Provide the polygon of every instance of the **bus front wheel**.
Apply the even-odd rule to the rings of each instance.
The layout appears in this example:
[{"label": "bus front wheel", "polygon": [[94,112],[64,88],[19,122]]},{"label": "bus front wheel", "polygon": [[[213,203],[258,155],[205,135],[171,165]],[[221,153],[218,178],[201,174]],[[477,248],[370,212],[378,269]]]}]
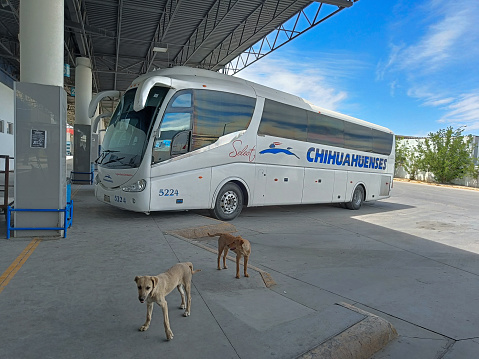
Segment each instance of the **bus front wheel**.
[{"label": "bus front wheel", "polygon": [[358,185],[355,189],[352,198],[351,202],[349,202],[345,203],[347,208],[353,210],[359,210],[364,200],[365,195],[363,186],[362,185]]},{"label": "bus front wheel", "polygon": [[235,218],[239,215],[242,210],[243,204],[243,194],[239,186],[233,183],[227,183],[222,187],[217,196],[215,203],[214,208],[210,211],[213,216],[218,219],[227,221]]}]

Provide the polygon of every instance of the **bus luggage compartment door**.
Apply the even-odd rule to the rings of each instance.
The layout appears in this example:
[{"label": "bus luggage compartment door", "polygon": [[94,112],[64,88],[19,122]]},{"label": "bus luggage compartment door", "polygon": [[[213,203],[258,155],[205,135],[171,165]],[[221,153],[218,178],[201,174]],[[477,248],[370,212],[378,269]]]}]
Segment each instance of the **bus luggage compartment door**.
[{"label": "bus luggage compartment door", "polygon": [[265,166],[257,169],[256,175],[257,181],[257,187],[255,190],[255,200],[260,198],[261,202],[256,205],[296,204],[301,203],[302,197],[304,174],[304,168],[300,167],[276,166]]},{"label": "bus luggage compartment door", "polygon": [[302,199],[302,203],[306,204],[309,203],[327,203],[331,202],[334,185],[334,171],[331,170],[306,168],[305,171],[304,186]]},{"label": "bus luggage compartment door", "polygon": [[332,202],[345,202],[346,198],[346,190],[348,175],[349,174],[345,171],[336,170],[335,172],[334,170],[334,187],[332,197]]}]

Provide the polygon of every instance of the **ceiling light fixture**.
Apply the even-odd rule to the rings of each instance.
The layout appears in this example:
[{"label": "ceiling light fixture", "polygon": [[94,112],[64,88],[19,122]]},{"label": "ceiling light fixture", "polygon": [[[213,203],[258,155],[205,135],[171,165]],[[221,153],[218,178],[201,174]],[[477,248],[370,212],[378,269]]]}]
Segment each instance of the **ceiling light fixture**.
[{"label": "ceiling light fixture", "polygon": [[168,47],[153,47],[152,51],[155,52],[166,53],[168,51]]}]

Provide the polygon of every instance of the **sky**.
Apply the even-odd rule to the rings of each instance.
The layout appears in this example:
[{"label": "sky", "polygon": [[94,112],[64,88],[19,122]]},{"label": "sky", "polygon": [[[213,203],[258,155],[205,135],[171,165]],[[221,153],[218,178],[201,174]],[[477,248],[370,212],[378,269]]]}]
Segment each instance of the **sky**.
[{"label": "sky", "polygon": [[[239,72],[237,76],[299,96],[319,106],[384,126],[392,130],[396,135],[413,136],[424,136],[450,126],[454,128],[465,126],[464,134],[479,135],[479,2],[472,0],[400,0],[396,1],[372,0],[360,0],[292,41]],[[316,11],[313,4],[308,12]]]}]

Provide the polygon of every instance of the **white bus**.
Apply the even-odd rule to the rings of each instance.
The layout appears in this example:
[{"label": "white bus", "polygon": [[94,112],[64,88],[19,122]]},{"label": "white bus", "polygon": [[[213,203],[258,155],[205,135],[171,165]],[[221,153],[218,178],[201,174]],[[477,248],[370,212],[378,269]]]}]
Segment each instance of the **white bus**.
[{"label": "white bus", "polygon": [[[97,161],[98,173],[95,179],[95,192],[98,200],[128,210],[141,212],[200,209],[209,209],[214,217],[223,220],[230,220],[238,216],[244,206],[256,206],[325,203],[340,203],[351,209],[359,209],[364,201],[378,200],[389,197],[393,179],[394,165],[394,134],[386,128],[317,107],[298,97],[241,79],[210,71],[185,67],[175,67],[151,72],[137,78],[123,95],[112,117],[103,141],[101,154]],[[104,94],[100,93],[92,101],[90,108],[92,114]]]}]

